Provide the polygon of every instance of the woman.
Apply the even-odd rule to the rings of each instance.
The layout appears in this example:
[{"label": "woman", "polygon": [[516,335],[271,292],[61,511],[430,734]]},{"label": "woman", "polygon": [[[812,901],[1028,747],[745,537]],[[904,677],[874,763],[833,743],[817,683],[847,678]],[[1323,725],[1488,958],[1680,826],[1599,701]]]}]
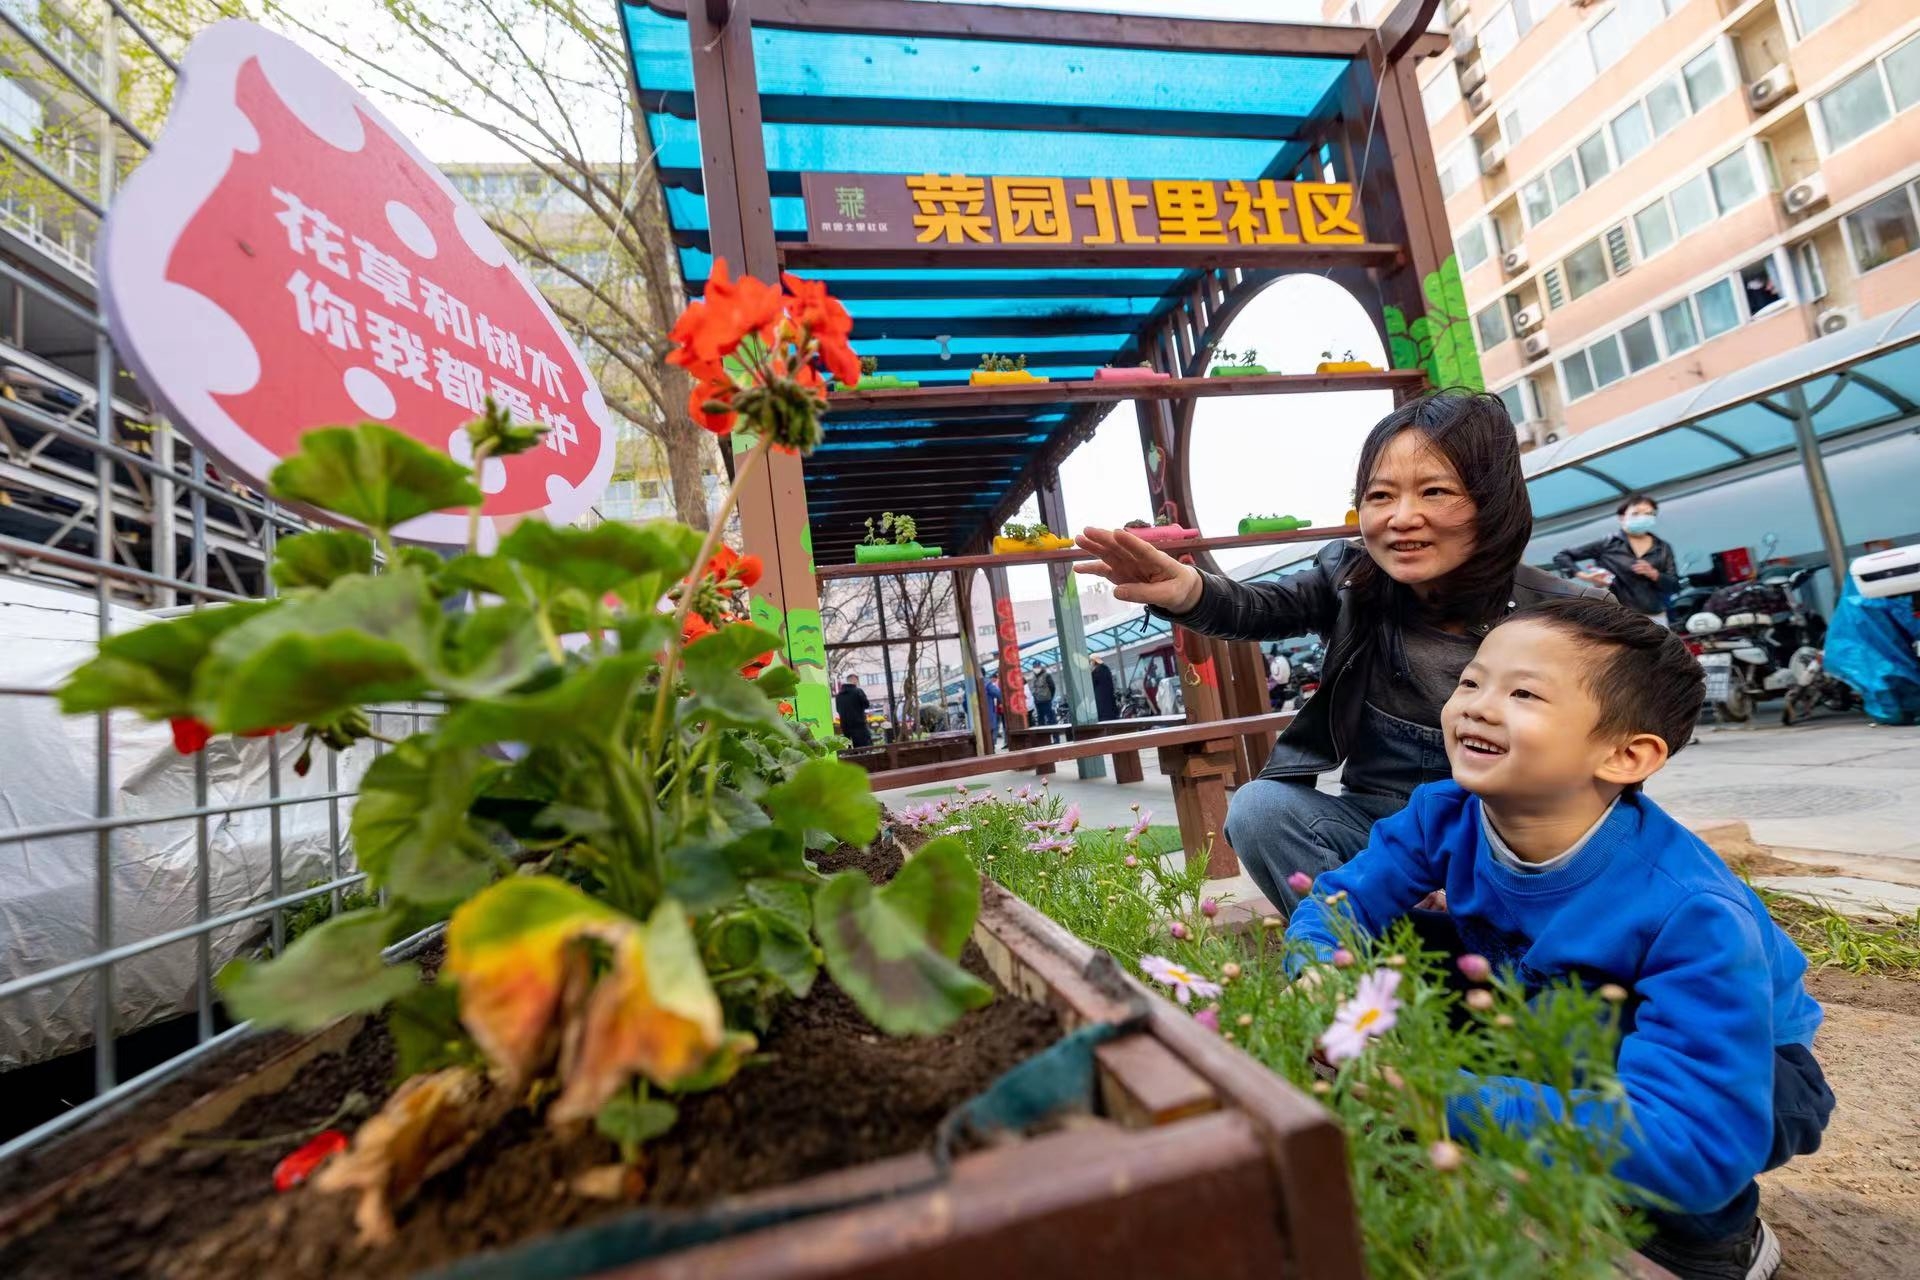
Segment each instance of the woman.
[{"label": "woman", "polygon": [[[1507,612],[1551,596],[1606,594],[1520,564],[1533,525],[1514,429],[1500,400],[1486,395],[1435,394],[1402,406],[1376,424],[1361,450],[1355,484],[1361,539],[1323,547],[1310,570],[1269,582],[1243,583],[1186,566],[1125,531],[1087,529],[1078,542],[1099,559],[1074,568],[1113,581],[1116,598],[1141,604],[1191,630],[1228,639],[1264,641],[1314,632],[1326,640],[1321,683],[1283,734],[1260,777],[1234,793],[1226,833],[1255,882],[1272,902],[1290,910],[1298,898],[1285,884],[1295,870],[1314,876],[1342,864],[1366,846],[1373,821],[1399,811],[1416,785],[1449,777],[1439,713],[1485,633]],[[1340,795],[1317,791],[1316,777],[1344,763]]]},{"label": "woman", "polygon": [[[1564,574],[1611,590],[1619,602],[1666,626],[1668,598],[1680,587],[1672,546],[1652,532],[1657,524],[1658,503],[1648,495],[1634,493],[1616,508],[1621,531],[1596,541],[1562,550],[1554,556],[1554,567]],[[1591,561],[1596,567],[1577,572],[1579,561]]]}]

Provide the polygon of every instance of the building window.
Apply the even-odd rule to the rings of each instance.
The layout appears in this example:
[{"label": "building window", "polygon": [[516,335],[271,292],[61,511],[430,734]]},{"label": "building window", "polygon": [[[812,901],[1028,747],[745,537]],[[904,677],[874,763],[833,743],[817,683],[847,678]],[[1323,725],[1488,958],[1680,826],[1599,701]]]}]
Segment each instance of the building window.
[{"label": "building window", "polygon": [[1552,214],[1556,206],[1552,195],[1548,188],[1547,180],[1543,177],[1528,182],[1522,189],[1522,198],[1526,219],[1529,225],[1536,225]]},{"label": "building window", "polygon": [[1828,295],[1827,283],[1816,245],[1810,239],[1794,247],[1793,253],[1796,271],[1796,282],[1801,295],[1807,302],[1818,302]]},{"label": "building window", "polygon": [[1920,223],[1916,219],[1909,188],[1901,188],[1884,195],[1845,217],[1843,222],[1858,271],[1864,273],[1912,252],[1920,245]]},{"label": "building window", "polygon": [[1717,48],[1710,48],[1684,65],[1682,72],[1691,108],[1695,113],[1727,92],[1729,79]]},{"label": "building window", "polygon": [[1570,299],[1578,299],[1606,282],[1609,278],[1605,249],[1597,238],[1578,248],[1564,260],[1563,264]]},{"label": "building window", "polygon": [[1597,388],[1602,388],[1623,378],[1626,372],[1616,338],[1611,335],[1588,348],[1587,353],[1591,365],[1594,383]]},{"label": "building window", "polygon": [[1481,311],[1474,317],[1481,350],[1486,352],[1509,338],[1505,308],[1502,304],[1497,303]]},{"label": "building window", "polygon": [[1489,256],[1490,251],[1485,221],[1476,221],[1468,226],[1456,239],[1456,251],[1460,260],[1460,267],[1463,272],[1470,271],[1483,264]]},{"label": "building window", "polygon": [[1615,150],[1620,162],[1625,164],[1652,143],[1652,133],[1643,104],[1637,101],[1624,112],[1614,118],[1610,125]]},{"label": "building window", "polygon": [[1905,111],[1920,102],[1920,37],[1910,40],[1887,55],[1883,60],[1896,111]]},{"label": "building window", "polygon": [[1582,189],[1576,159],[1573,155],[1569,155],[1554,165],[1549,171],[1549,179],[1556,204],[1563,204],[1578,195]]},{"label": "building window", "polygon": [[1592,393],[1594,388],[1587,360],[1587,353],[1583,351],[1568,359],[1561,362],[1560,367],[1568,401],[1577,400]]},{"label": "building window", "polygon": [[1629,371],[1636,373],[1658,362],[1660,355],[1654,331],[1654,317],[1648,316],[1630,325],[1620,333]]},{"label": "building window", "polygon": [[1657,86],[1650,92],[1645,100],[1655,137],[1660,137],[1669,132],[1686,118],[1688,111],[1677,80],[1669,80]]},{"label": "building window", "polygon": [[1683,300],[1660,311],[1660,324],[1667,351],[1671,354],[1686,350],[1698,345],[1699,337],[1690,301]]},{"label": "building window", "polygon": [[1439,162],[1438,182],[1443,198],[1448,197],[1479,177],[1479,172],[1470,146],[1463,144]]},{"label": "building window", "polygon": [[1740,278],[1749,317],[1756,317],[1787,301],[1774,260],[1770,255],[1741,269]]},{"label": "building window", "polygon": [[1750,161],[1744,150],[1733,154],[1712,165],[1708,171],[1718,210],[1721,215],[1748,202],[1759,193]]},{"label": "building window", "polygon": [[1856,0],[1792,0],[1791,5],[1800,36],[1804,38],[1839,14],[1852,7]]},{"label": "building window", "polygon": [[1475,34],[1483,66],[1490,71],[1517,45],[1519,34],[1514,4],[1504,6],[1482,23]]},{"label": "building window", "polygon": [[1498,391],[1497,395],[1505,407],[1511,420],[1517,424],[1533,420],[1537,416],[1533,409],[1533,399],[1529,379],[1523,378]]},{"label": "building window", "polygon": [[634,518],[634,482],[629,479],[609,481],[598,505],[602,518],[608,520],[628,520]]},{"label": "building window", "polygon": [[1639,240],[1641,259],[1646,259],[1662,251],[1671,245],[1675,239],[1674,228],[1667,203],[1663,200],[1641,210],[1634,215],[1634,224]]},{"label": "building window", "polygon": [[34,140],[44,123],[45,113],[43,104],[35,97],[24,90],[13,79],[0,79],[0,126],[17,137],[30,142]]},{"label": "building window", "polygon": [[1714,215],[1713,198],[1707,175],[1703,173],[1674,189],[1668,197],[1677,236],[1683,237],[1712,221]]},{"label": "building window", "polygon": [[1461,101],[1458,78],[1450,68],[1443,67],[1441,71],[1422,91],[1421,95],[1426,118],[1429,123],[1437,121]]},{"label": "building window", "polygon": [[1610,173],[1612,167],[1604,134],[1596,132],[1580,143],[1575,152],[1579,160],[1583,179],[1586,186],[1590,187]]},{"label": "building window", "polygon": [[1738,326],[1740,319],[1732,285],[1728,279],[1721,279],[1694,295],[1703,340],[1710,340]]},{"label": "building window", "polygon": [[1537,71],[1514,91],[1512,108],[1502,118],[1508,144],[1515,143],[1543,123],[1592,82],[1596,74],[1589,45],[1584,38],[1576,37],[1548,57]]},{"label": "building window", "polygon": [[1875,63],[1862,69],[1818,100],[1819,114],[1827,135],[1829,150],[1839,150],[1890,119],[1892,112],[1879,64]]}]

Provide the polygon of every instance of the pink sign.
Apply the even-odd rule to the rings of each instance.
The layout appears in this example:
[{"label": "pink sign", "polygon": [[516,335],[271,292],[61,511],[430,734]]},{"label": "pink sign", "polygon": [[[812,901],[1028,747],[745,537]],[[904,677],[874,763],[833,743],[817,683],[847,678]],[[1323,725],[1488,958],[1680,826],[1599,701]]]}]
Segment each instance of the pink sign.
[{"label": "pink sign", "polygon": [[[615,435],[604,399],[547,304],[496,236],[431,163],[353,87],[295,44],[250,23],[230,21],[211,26],[194,41],[181,67],[181,84],[166,132],[113,204],[106,226],[102,283],[111,333],[131,368],[172,419],[227,469],[258,486],[308,428],[371,420],[385,422],[464,461],[471,455],[463,429],[490,395],[518,421],[549,425],[543,448],[487,462],[481,479],[488,539],[530,514],[563,524],[583,513],[605,488],[614,461]],[[408,523],[397,532],[417,541],[452,544],[466,540],[463,515],[439,512]]]}]

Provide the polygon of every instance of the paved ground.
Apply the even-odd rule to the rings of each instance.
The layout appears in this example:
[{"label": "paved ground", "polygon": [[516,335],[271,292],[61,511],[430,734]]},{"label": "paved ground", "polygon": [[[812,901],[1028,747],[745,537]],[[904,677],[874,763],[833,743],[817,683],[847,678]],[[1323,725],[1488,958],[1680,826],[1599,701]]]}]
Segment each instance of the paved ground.
[{"label": "paved ground", "polygon": [[[1755,840],[1783,859],[1821,868],[1819,877],[1766,876],[1762,882],[1783,889],[1831,898],[1838,905],[1885,905],[1904,912],[1920,906],[1920,727],[1877,727],[1861,717],[1834,717],[1788,728],[1766,718],[1745,726],[1709,727],[1648,785],[1649,794],[1690,826],[1731,819],[1747,822]],[[1144,782],[1122,786],[1108,778],[1082,781],[1065,765],[1050,780],[1053,789],[1080,806],[1088,826],[1124,825],[1133,821],[1132,803],[1154,811],[1156,822],[1174,822],[1171,786],[1148,757]],[[1252,884],[1241,877],[1215,885],[1215,893],[1243,902],[1259,901]],[[1030,773],[1003,773],[969,780],[968,786],[1016,787],[1034,780]],[[913,804],[948,789],[882,792],[889,805]]]}]

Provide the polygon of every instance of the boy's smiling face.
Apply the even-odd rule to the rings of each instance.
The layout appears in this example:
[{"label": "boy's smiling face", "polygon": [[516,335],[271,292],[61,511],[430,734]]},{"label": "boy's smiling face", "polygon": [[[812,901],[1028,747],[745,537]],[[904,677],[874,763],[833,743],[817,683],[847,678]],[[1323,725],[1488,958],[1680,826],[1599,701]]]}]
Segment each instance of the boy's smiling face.
[{"label": "boy's smiling face", "polygon": [[1638,780],[1609,777],[1624,745],[1594,736],[1602,712],[1583,678],[1601,658],[1593,649],[1556,628],[1530,621],[1515,621],[1495,628],[1486,638],[1442,711],[1442,724],[1454,781],[1485,800],[1548,801],[1603,782]]}]

